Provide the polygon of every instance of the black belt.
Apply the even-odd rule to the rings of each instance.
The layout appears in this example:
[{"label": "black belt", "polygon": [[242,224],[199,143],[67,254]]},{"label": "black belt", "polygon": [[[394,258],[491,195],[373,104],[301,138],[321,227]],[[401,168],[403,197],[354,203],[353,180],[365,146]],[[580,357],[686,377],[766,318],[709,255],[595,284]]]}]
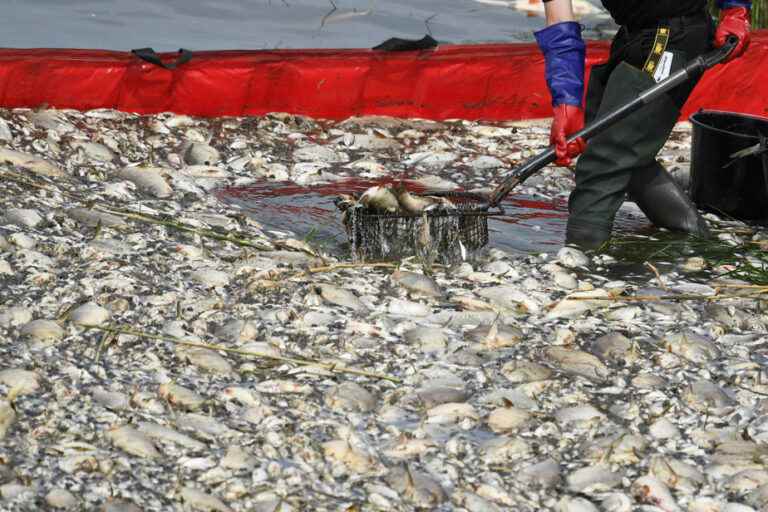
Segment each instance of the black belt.
[{"label": "black belt", "polygon": [[711,18],[707,11],[702,10],[698,13],[676,17],[656,19],[637,24],[626,24],[624,27],[628,33],[635,33],[642,30],[653,29],[660,27],[667,27],[674,31],[684,27],[698,24],[711,22]]}]

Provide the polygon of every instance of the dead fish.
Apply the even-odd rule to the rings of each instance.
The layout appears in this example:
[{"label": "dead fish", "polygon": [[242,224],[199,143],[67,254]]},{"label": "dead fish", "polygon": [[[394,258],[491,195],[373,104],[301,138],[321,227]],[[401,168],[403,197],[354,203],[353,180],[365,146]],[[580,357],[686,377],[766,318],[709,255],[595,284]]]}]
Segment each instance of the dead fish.
[{"label": "dead fish", "polygon": [[675,333],[665,336],[661,341],[664,345],[667,351],[697,363],[706,364],[719,356],[720,352],[714,342],[702,336],[689,332],[683,332],[681,333]]},{"label": "dead fish", "polygon": [[38,375],[34,372],[16,368],[0,371],[0,383],[13,390],[15,396],[34,393],[38,391],[40,387]]},{"label": "dead fish", "polygon": [[626,495],[619,492],[610,493],[601,500],[601,509],[605,512],[631,512],[632,508],[632,500]]},{"label": "dead fish", "polygon": [[142,510],[132,502],[126,500],[113,498],[109,497],[105,502],[101,510],[104,512],[139,512]]},{"label": "dead fish", "polygon": [[441,199],[436,197],[415,195],[411,194],[401,182],[393,190],[401,208],[407,213],[416,215],[422,213],[425,209],[442,204]]},{"label": "dead fish", "polygon": [[209,349],[198,347],[191,347],[179,346],[176,350],[177,356],[182,360],[209,372],[221,374],[232,374],[232,366],[226,359],[217,352]]},{"label": "dead fish", "polygon": [[631,486],[632,494],[638,502],[653,505],[666,512],[679,512],[681,509],[665,484],[652,476],[645,476],[636,480]]},{"label": "dead fish", "polygon": [[341,194],[334,199],[334,204],[340,211],[345,212],[350,208],[355,207],[358,203],[358,199],[353,195],[345,194]]},{"label": "dead fish", "polygon": [[706,476],[694,466],[683,461],[660,455],[653,455],[650,460],[649,471],[650,475],[656,478],[670,487],[675,489],[684,491],[687,494],[691,494],[697,491],[700,486],[706,483]]},{"label": "dead fish", "polygon": [[391,274],[392,281],[396,283],[414,294],[438,298],[443,296],[443,292],[433,278],[419,273],[404,271],[398,269]]},{"label": "dead fish", "polygon": [[52,162],[38,158],[32,155],[4,148],[0,148],[0,162],[8,162],[12,165],[24,168],[36,174],[51,177],[60,177],[64,175],[64,171]]},{"label": "dead fish", "polygon": [[183,500],[190,508],[200,510],[205,510],[213,512],[230,512],[233,510],[223,503],[220,499],[201,490],[187,486],[182,489],[180,494]]},{"label": "dead fish", "polygon": [[131,454],[141,458],[155,458],[160,456],[159,452],[148,436],[129,426],[123,426],[114,428],[108,431],[106,435],[116,446]]},{"label": "dead fish", "polygon": [[560,468],[558,463],[552,459],[546,459],[538,463],[530,465],[521,469],[516,477],[525,484],[531,485],[536,487],[549,488],[556,486],[561,482]]},{"label": "dead fish", "polygon": [[575,424],[580,426],[605,422],[606,416],[592,405],[586,404],[562,408],[556,411],[554,415],[557,422],[562,425]]},{"label": "dead fish", "polygon": [[592,350],[603,362],[625,362],[630,363],[635,361],[636,357],[631,354],[633,345],[631,341],[621,333],[616,332],[604,335],[599,338],[593,343]]},{"label": "dead fish", "polygon": [[700,412],[707,413],[712,415],[721,416],[730,412],[735,404],[735,400],[725,392],[725,390],[715,383],[705,379],[701,379],[692,383],[686,387],[681,398],[691,407]]},{"label": "dead fish", "polygon": [[487,419],[488,426],[493,432],[500,433],[511,431],[515,431],[529,422],[531,416],[527,411],[514,407],[501,407],[494,410],[490,413]]},{"label": "dead fish", "polygon": [[318,251],[305,241],[289,238],[284,239],[274,240],[272,243],[276,248],[283,249],[290,251],[302,252],[311,256],[318,256]]},{"label": "dead fish", "polygon": [[189,165],[213,165],[221,160],[220,154],[218,150],[206,144],[197,142],[191,142],[183,149],[183,157],[185,162]]},{"label": "dead fish", "polygon": [[768,148],[764,144],[759,142],[759,143],[733,153],[728,157],[734,160],[724,166],[724,168],[729,166],[739,159],[747,156],[756,155],[768,151]]},{"label": "dead fish", "polygon": [[167,175],[171,174],[167,169],[156,167],[124,167],[117,175],[122,179],[133,183],[139,190],[157,198],[165,198],[173,195],[173,189],[168,183],[166,179]]},{"label": "dead fish", "polygon": [[479,416],[473,406],[468,403],[444,403],[427,410],[427,418],[426,423],[433,424],[446,424],[455,423],[466,418],[477,420]]},{"label": "dead fish", "polygon": [[447,346],[448,338],[443,329],[439,328],[424,326],[418,326],[404,332],[403,337],[408,344],[418,346],[425,352],[430,352],[441,351]]},{"label": "dead fish", "polygon": [[340,439],[324,442],[322,446],[326,459],[343,463],[352,471],[362,473],[370,470],[375,463],[374,459],[369,455],[354,447],[346,440]]},{"label": "dead fish", "polygon": [[397,492],[410,502],[419,507],[431,508],[435,507],[446,499],[445,492],[439,483],[426,473],[413,470],[407,464],[402,467],[396,467],[391,470],[385,478],[385,481]]},{"label": "dead fish", "polygon": [[[631,434],[624,431],[620,431],[614,434],[602,437],[596,439],[585,446],[583,450],[583,454],[585,459],[598,463],[609,463],[622,465],[635,464],[644,458],[644,454],[647,447],[648,443],[642,436]],[[604,425],[607,421],[604,415],[593,419],[598,421]],[[582,415],[587,416],[583,412]],[[585,406],[589,408],[592,406]]]},{"label": "dead fish", "polygon": [[326,396],[326,402],[330,407],[341,410],[365,412],[371,412],[376,406],[377,400],[375,396],[363,387],[356,383],[352,382],[348,382],[339,385],[332,389]]},{"label": "dead fish", "polygon": [[526,360],[514,360],[505,364],[500,372],[513,384],[522,384],[530,382],[535,382],[549,379],[552,375],[552,370],[535,362]]},{"label": "dead fish", "polygon": [[621,484],[621,475],[611,470],[610,466],[602,464],[591,466],[587,466],[576,470],[569,474],[566,479],[569,490],[575,493],[591,494],[598,492],[605,492]]},{"label": "dead fish", "polygon": [[205,444],[191,437],[181,433],[171,428],[152,422],[140,422],[138,425],[138,431],[144,434],[150,438],[165,443],[170,443],[191,450],[200,451],[206,448]]},{"label": "dead fish", "polygon": [[191,390],[179,385],[172,383],[166,383],[159,386],[158,394],[172,405],[188,410],[197,410],[204,404],[205,398]]},{"label": "dead fish", "polygon": [[98,387],[92,390],[92,398],[96,404],[97,403],[106,408],[116,411],[130,409],[130,399],[126,394],[116,391],[111,391]]},{"label": "dead fish", "polygon": [[16,412],[12,404],[12,399],[0,399],[0,441],[4,438],[10,429],[11,425],[16,421]]},{"label": "dead fish", "polygon": [[605,366],[598,358],[591,354],[581,351],[558,347],[548,347],[545,351],[546,356],[560,367],[565,372],[582,376],[594,381],[606,381],[610,376],[610,369]]},{"label": "dead fish", "polygon": [[488,326],[481,325],[464,333],[465,337],[477,343],[484,344],[487,348],[492,349],[513,346],[522,340],[524,336],[523,332],[517,327],[500,325],[496,321],[492,325]]},{"label": "dead fish", "polygon": [[574,497],[564,496],[557,504],[555,508],[556,512],[596,512],[598,511],[597,507],[584,497]]},{"label": "dead fish", "polygon": [[348,308],[358,312],[365,311],[369,308],[352,292],[339,287],[327,284],[317,284],[315,288],[321,298],[329,303]]},{"label": "dead fish", "polygon": [[393,441],[389,447],[382,452],[385,456],[397,459],[406,459],[420,455],[435,447],[435,443],[430,439],[426,439],[414,438],[405,434],[401,434],[397,439]]},{"label": "dead fish", "polygon": [[360,202],[367,208],[391,213],[395,213],[399,211],[400,207],[397,199],[389,188],[382,186],[375,186],[366,190],[360,198]]},{"label": "dead fish", "polygon": [[65,489],[61,488],[54,488],[45,497],[46,502],[52,509],[74,509],[78,503],[77,498],[71,493]]}]

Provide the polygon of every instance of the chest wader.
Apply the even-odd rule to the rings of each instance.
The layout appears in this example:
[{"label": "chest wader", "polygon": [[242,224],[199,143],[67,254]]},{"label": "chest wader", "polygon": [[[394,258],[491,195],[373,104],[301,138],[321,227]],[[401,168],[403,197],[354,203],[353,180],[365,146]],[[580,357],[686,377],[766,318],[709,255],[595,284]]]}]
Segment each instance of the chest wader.
[{"label": "chest wader", "polygon": [[[590,140],[576,167],[576,185],[569,198],[569,216],[566,233],[566,242],[587,249],[597,249],[609,239],[615,215],[628,193],[655,226],[687,232],[700,237],[710,236],[707,227],[694,205],[656,158],[671,132],[680,114],[680,110],[698,80],[691,80],[655,100]],[[688,60],[711,50],[712,24],[703,14],[700,22],[689,26],[673,19],[657,27],[632,31],[623,26],[612,43],[609,62],[592,68],[587,91],[585,115],[586,123],[626,103],[659,80],[685,66]]]}]

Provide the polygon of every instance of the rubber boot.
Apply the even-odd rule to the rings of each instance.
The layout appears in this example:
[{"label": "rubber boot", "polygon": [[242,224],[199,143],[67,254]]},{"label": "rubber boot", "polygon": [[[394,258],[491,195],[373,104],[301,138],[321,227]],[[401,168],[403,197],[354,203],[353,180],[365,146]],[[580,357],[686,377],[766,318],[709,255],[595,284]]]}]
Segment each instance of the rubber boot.
[{"label": "rubber boot", "polygon": [[699,213],[696,207],[663,166],[656,161],[652,165],[633,171],[628,189],[629,196],[655,226],[688,233],[700,238],[709,239],[711,235],[706,222]]},{"label": "rubber boot", "polygon": [[[663,146],[677,121],[679,109],[668,95],[664,95],[591,139],[576,166],[576,185],[569,198],[569,217],[566,232],[566,244],[579,246],[584,249],[597,249],[609,239],[615,215],[624,200],[634,171],[654,165],[656,156]],[[604,89],[596,115],[600,117],[624,105],[655,83],[651,77],[634,66],[621,62],[611,72]]]},{"label": "rubber boot", "polygon": [[569,217],[566,229],[566,236],[565,245],[575,247],[585,251],[591,251],[598,250],[607,243],[610,238],[611,232],[611,226],[577,221]]}]

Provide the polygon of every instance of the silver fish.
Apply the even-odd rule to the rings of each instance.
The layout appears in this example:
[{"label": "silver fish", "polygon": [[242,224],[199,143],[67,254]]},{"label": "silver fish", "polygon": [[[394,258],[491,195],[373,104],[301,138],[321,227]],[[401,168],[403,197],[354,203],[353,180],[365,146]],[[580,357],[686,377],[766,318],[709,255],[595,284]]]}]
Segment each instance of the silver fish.
[{"label": "silver fish", "polygon": [[389,188],[381,186],[375,186],[366,190],[360,198],[360,202],[367,208],[394,213],[399,211],[400,207],[397,199]]}]

